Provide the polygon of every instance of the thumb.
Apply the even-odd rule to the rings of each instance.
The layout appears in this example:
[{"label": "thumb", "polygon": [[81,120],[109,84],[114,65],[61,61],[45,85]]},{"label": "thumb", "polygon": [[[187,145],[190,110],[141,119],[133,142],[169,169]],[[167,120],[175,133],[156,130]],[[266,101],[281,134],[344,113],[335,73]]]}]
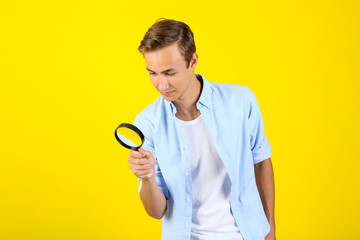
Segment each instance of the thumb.
[{"label": "thumb", "polygon": [[142,157],[145,157],[146,155],[146,151],[144,149],[140,148],[139,150],[138,148],[138,153],[139,151],[142,155]]},{"label": "thumb", "polygon": [[145,157],[149,159],[150,159],[154,158],[151,151],[146,151],[148,150],[141,149],[141,153],[145,154],[144,155],[143,157],[147,156]]}]

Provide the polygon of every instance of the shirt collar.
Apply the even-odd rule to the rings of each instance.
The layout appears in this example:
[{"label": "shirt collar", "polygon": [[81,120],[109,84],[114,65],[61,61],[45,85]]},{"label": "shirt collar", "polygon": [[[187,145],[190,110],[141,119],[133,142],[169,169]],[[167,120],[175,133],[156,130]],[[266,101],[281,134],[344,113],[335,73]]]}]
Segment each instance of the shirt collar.
[{"label": "shirt collar", "polygon": [[203,105],[208,108],[213,109],[212,100],[212,94],[211,87],[209,83],[202,75],[198,74],[196,74],[196,76],[202,83],[202,89],[199,100],[198,99],[197,106],[198,110],[200,106],[200,104]]},{"label": "shirt collar", "polygon": [[[200,74],[195,74],[196,78],[201,82],[202,82],[202,89],[200,95],[200,96],[196,105],[199,110],[200,106],[201,105],[202,105],[208,108],[213,109],[212,100],[212,92],[211,87],[208,81]],[[171,109],[173,116],[174,116],[176,112],[176,108],[172,102],[171,101],[167,101],[164,99],[166,105]]]}]

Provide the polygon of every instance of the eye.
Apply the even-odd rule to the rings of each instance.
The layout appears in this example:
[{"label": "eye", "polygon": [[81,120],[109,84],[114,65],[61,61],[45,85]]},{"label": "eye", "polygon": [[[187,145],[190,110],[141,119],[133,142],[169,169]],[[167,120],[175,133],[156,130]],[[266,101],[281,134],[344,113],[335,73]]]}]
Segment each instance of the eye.
[{"label": "eye", "polygon": [[150,75],[155,75],[157,74],[153,72],[149,72]]},{"label": "eye", "polygon": [[166,75],[171,76],[175,75],[177,73],[166,73]]}]

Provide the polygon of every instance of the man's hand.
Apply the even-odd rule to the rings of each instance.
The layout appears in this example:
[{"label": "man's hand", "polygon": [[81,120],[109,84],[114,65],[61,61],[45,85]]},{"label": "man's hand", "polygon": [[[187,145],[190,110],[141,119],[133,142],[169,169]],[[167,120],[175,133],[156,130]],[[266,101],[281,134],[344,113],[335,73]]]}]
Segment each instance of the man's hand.
[{"label": "man's hand", "polygon": [[131,151],[128,159],[129,165],[129,167],[138,178],[143,179],[149,179],[154,176],[155,172],[155,160],[151,152],[147,151],[143,149],[139,149],[138,151]]},{"label": "man's hand", "polygon": [[271,224],[271,228],[269,233],[266,235],[265,240],[276,240],[275,231],[275,225],[273,224]]},{"label": "man's hand", "polygon": [[143,149],[139,149],[138,151],[131,151],[128,159],[129,167],[138,178],[142,179],[142,185],[140,193],[140,197],[145,209],[149,215],[157,219],[161,219],[163,217],[167,207],[166,200],[165,196],[159,188],[156,181],[155,176],[155,159],[151,152],[147,151]]}]

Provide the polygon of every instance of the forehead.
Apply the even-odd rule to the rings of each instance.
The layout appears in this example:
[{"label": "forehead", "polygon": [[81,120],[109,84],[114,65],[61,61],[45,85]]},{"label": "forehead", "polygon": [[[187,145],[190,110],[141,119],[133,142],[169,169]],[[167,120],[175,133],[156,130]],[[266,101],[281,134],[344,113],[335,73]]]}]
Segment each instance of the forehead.
[{"label": "forehead", "polygon": [[144,57],[146,62],[147,68],[148,68],[154,71],[162,71],[165,69],[173,68],[177,68],[185,66],[185,62],[181,54],[178,46],[177,43],[176,43],[159,50],[144,53]]}]

